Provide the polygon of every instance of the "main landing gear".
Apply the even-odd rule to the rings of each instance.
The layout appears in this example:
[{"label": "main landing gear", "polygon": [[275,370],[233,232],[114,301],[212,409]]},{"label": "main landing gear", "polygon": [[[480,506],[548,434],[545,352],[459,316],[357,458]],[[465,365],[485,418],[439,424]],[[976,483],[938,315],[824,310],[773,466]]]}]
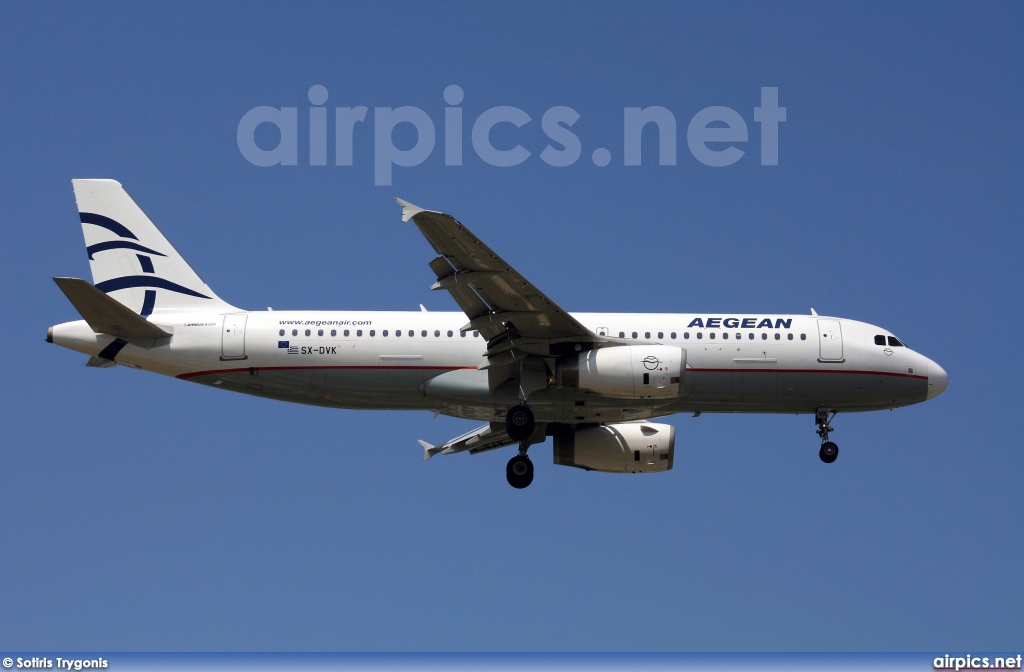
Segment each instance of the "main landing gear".
[{"label": "main landing gear", "polygon": [[530,408],[524,402],[508,410],[506,417],[506,430],[510,438],[514,441],[519,442],[523,442],[529,439],[533,434],[535,427],[535,423],[534,416]]},{"label": "main landing gear", "polygon": [[835,430],[829,425],[836,415],[835,411],[830,413],[830,409],[826,407],[820,407],[816,410],[815,419],[815,423],[818,428],[816,433],[823,440],[819,452],[819,458],[825,463],[829,464],[835,461],[838,456],[838,447],[836,443],[829,441],[829,433]]},{"label": "main landing gear", "polygon": [[527,454],[529,440],[532,436],[536,427],[533,413],[524,402],[509,410],[506,415],[506,430],[510,438],[520,443],[519,454],[511,459],[507,465],[506,474],[509,484],[516,489],[522,489],[527,487],[532,483],[534,472],[533,465]]},{"label": "main landing gear", "polygon": [[511,486],[517,489],[523,489],[529,486],[532,482],[534,474],[534,467],[526,452],[528,445],[524,442],[520,447],[520,452],[508,462],[506,469],[506,476],[508,481]]}]

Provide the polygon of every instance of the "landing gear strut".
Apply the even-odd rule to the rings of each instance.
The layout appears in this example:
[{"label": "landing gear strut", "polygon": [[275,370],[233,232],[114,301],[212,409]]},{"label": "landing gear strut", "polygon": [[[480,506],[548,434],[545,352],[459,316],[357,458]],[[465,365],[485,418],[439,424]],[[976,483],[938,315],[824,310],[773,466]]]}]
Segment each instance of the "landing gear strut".
[{"label": "landing gear strut", "polygon": [[534,474],[534,467],[526,452],[528,444],[524,443],[520,447],[520,453],[508,462],[506,470],[506,476],[508,481],[511,486],[517,489],[522,489],[528,487],[532,482]]},{"label": "landing gear strut", "polygon": [[820,407],[816,410],[815,419],[815,423],[818,428],[816,432],[822,441],[821,447],[819,451],[819,458],[825,463],[829,464],[835,461],[838,456],[838,447],[836,443],[829,441],[829,433],[835,430],[829,425],[836,415],[835,411],[830,413],[830,409],[826,407]]}]

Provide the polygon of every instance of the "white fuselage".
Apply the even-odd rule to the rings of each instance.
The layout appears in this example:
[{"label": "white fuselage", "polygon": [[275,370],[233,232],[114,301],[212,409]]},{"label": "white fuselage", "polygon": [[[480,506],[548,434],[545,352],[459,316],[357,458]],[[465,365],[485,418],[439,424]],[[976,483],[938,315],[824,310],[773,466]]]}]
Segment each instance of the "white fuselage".
[{"label": "white fuselage", "polygon": [[[501,417],[517,399],[505,391],[485,392],[485,340],[473,331],[461,332],[467,316],[456,312],[264,311],[229,313],[165,313],[151,315],[150,321],[173,332],[169,338],[129,343],[117,355],[118,363],[186,380],[274,399],[341,408],[430,410],[454,416],[487,420]],[[648,418],[682,412],[812,413],[822,406],[843,412],[888,409],[925,401],[945,389],[946,373],[935,363],[905,346],[876,345],[875,336],[891,337],[888,331],[859,321],[813,316],[777,315],[573,313],[573,317],[598,335],[624,339],[629,343],[674,345],[687,351],[680,396],[670,399],[625,400],[558,388],[554,381],[529,397],[538,420],[573,423],[604,422]],[[96,333],[83,321],[60,324],[51,329],[52,342],[96,357],[111,342],[111,337]],[[430,383],[454,371],[458,389]]]}]

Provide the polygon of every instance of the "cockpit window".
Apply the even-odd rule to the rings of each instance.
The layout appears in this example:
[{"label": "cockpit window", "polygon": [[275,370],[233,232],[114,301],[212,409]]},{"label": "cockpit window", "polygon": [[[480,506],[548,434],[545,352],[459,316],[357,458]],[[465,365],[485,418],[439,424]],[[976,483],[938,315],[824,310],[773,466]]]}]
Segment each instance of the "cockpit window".
[{"label": "cockpit window", "polygon": [[892,336],[888,336],[888,345],[892,347],[904,347],[904,344],[897,339],[896,337]]},{"label": "cockpit window", "polygon": [[883,335],[874,335],[874,343],[877,345],[882,345],[882,346],[886,345],[886,337]]}]

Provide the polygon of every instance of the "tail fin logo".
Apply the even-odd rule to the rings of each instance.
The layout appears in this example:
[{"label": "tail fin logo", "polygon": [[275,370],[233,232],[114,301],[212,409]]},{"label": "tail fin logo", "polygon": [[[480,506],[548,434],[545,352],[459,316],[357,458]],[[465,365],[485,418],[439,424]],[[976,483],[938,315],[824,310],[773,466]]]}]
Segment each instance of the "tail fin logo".
[{"label": "tail fin logo", "polygon": [[[210,299],[211,297],[156,276],[151,257],[138,253],[139,264],[146,275],[123,276],[98,283],[95,287],[106,293],[128,288],[141,287],[152,287],[204,299]],[[88,259],[93,260],[96,253],[114,249],[129,249],[161,257],[167,255],[132,241],[140,240],[127,227],[113,219],[96,213],[81,212],[80,219],[83,224],[91,224],[107,229],[122,238],[127,238],[132,240],[107,241],[87,246]],[[153,312],[156,296],[156,290],[146,290],[141,315],[147,317]]]}]

